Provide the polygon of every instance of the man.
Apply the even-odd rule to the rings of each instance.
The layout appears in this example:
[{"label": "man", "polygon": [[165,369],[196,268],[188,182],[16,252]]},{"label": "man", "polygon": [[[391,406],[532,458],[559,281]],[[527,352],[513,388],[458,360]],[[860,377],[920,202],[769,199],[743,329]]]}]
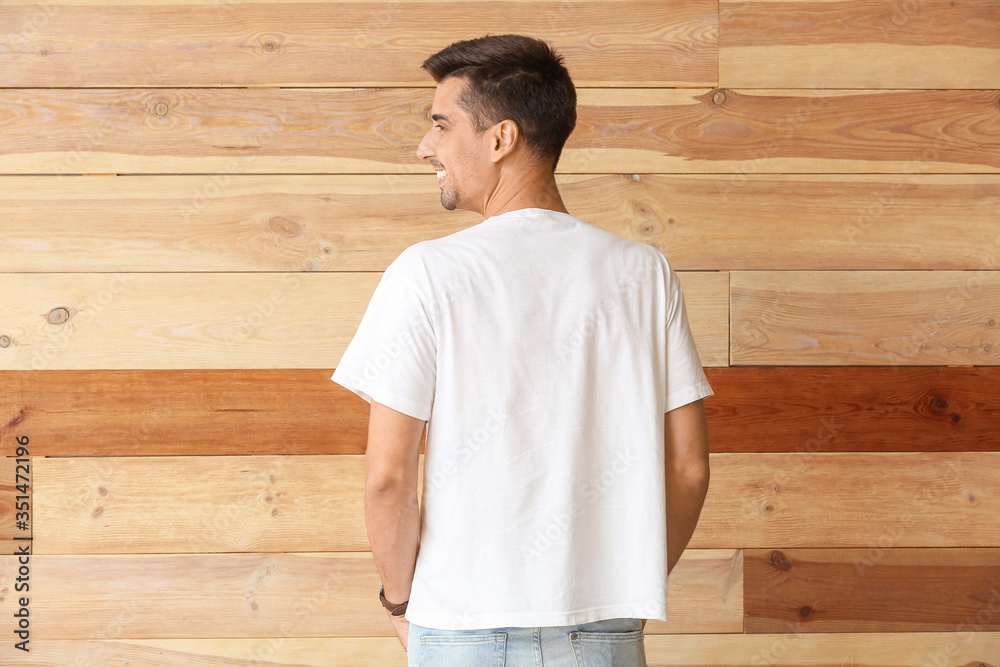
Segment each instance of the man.
[{"label": "man", "polygon": [[[460,41],[432,56],[422,65],[437,81],[429,128],[416,153],[436,170],[444,208],[477,211],[487,219],[457,233],[409,246],[384,272],[356,334],[331,378],[371,402],[366,462],[365,511],[373,557],[383,584],[380,596],[412,665],[471,666],[646,665],[642,631],[647,618],[666,619],[667,576],[692,535],[709,485],[708,444],[703,398],[711,395],[689,328],[680,283],[664,256],[652,246],[630,241],[569,215],[553,178],[563,145],[576,124],[576,92],[561,59],[545,42],[514,34]],[[416,488],[419,445],[427,424],[422,503],[418,511]]]}]

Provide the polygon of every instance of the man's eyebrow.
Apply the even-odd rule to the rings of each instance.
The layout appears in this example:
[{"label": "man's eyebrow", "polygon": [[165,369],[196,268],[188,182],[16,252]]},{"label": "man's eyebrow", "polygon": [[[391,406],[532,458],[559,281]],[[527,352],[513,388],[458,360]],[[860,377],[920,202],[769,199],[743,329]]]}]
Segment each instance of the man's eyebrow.
[{"label": "man's eyebrow", "polygon": [[451,122],[451,120],[446,116],[442,114],[432,114],[431,119],[435,121],[440,121]]}]

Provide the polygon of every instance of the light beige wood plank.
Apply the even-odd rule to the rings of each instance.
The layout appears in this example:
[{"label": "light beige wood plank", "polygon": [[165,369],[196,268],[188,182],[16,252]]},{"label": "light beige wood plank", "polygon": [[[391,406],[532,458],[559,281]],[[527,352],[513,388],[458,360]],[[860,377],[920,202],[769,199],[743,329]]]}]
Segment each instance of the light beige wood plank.
[{"label": "light beige wood plank", "polygon": [[[0,368],[10,370],[168,368],[335,368],[354,334],[382,274],[378,273],[323,273],[310,271],[279,273],[178,273],[0,274],[0,335],[7,335],[10,345],[0,348]],[[728,273],[681,273],[691,327],[704,365],[728,365]]]},{"label": "light beige wood plank", "polygon": [[[361,455],[224,457],[50,458],[37,460],[34,532],[36,554],[355,550],[367,548],[363,511],[363,464]],[[752,548],[886,547],[1000,547],[1000,496],[993,492],[1000,474],[1000,452],[752,454],[711,454],[712,482],[691,547],[719,549]]]},{"label": "light beige wood plank", "polygon": [[[0,105],[11,110],[0,142],[0,174],[255,173],[431,173],[415,156],[416,147],[430,124],[427,115],[434,91],[430,89],[49,89],[0,89]],[[894,91],[870,90],[809,91],[790,89],[600,89],[579,90],[578,121],[559,162],[559,173],[1000,173],[1000,148],[993,129],[998,94],[993,91],[966,90]]]},{"label": "light beige wood plank", "polygon": [[1000,474],[1000,452],[948,453],[924,452],[867,453],[711,454],[712,480],[698,525],[690,543],[690,547],[795,548],[861,547],[875,549],[898,547],[1000,547],[1000,495],[995,491]]},{"label": "light beige wood plank", "polygon": [[[246,554],[215,554],[66,556],[33,555],[31,559],[32,586],[30,604],[32,618],[45,620],[31,625],[31,640],[75,639],[230,638],[306,637],[394,637],[394,632],[378,599],[379,577],[370,553],[250,553]],[[735,551],[708,552],[687,551],[672,575],[668,603],[689,618],[647,623],[647,629],[658,628],[657,632],[676,632],[674,626],[695,632],[737,632],[742,626],[742,560]],[[11,584],[16,571],[15,556],[0,555],[0,589]]]},{"label": "light beige wood plank", "polygon": [[[748,665],[772,665],[776,667],[839,667],[857,665],[872,667],[963,667],[969,665],[995,665],[1000,649],[1000,633],[870,633],[800,634],[791,629],[787,633],[762,635],[718,634],[656,635],[647,633],[644,639],[649,667],[744,667]],[[255,639],[32,640],[32,653],[14,655],[9,643],[0,644],[0,658],[18,659],[23,667],[64,667],[79,659],[95,666],[128,664],[132,667],[175,667],[204,661],[214,667],[327,667],[333,663],[339,667],[406,666],[407,658],[399,642],[395,637],[311,638],[280,636]]]},{"label": "light beige wood plank", "polygon": [[700,360],[704,367],[729,366],[729,347],[728,324],[730,307],[729,298],[729,272],[710,271],[706,272],[682,271],[678,273],[683,290],[689,323],[698,351]]},{"label": "light beige wood plank", "polygon": [[824,1],[719,0],[719,57],[720,85],[740,87],[855,88],[1000,88],[1000,6],[994,0],[940,1],[848,0]]},{"label": "light beige wood plank", "polygon": [[[364,523],[364,455],[115,457],[41,458],[36,466],[36,531],[35,554],[261,552],[300,551],[364,551],[370,549]],[[420,455],[418,488],[422,488],[424,455]]]},{"label": "light beige wood plank", "polygon": [[[577,86],[713,86],[717,78],[717,7],[714,0],[690,0],[681,6],[656,0],[591,0],[523,2],[471,0],[459,2],[245,2],[221,0],[108,3],[57,0],[51,3],[6,2],[0,8],[0,24],[13,48],[6,56],[0,87],[188,86],[433,86],[433,80],[419,65],[428,57],[451,42],[488,34],[519,33],[543,37],[561,51]],[[143,36],[142,49],[134,46],[137,34]]]},{"label": "light beige wood plank", "polygon": [[732,341],[731,364],[816,365],[1000,365],[1000,272],[995,271],[902,271],[806,272],[768,271],[731,273]]},{"label": "light beige wood plank", "polygon": [[769,665],[777,667],[922,667],[933,665],[942,667],[993,666],[997,664],[996,656],[1000,654],[1000,633],[869,633],[800,634],[794,627],[782,634],[752,635],[729,634],[713,635],[645,636],[648,667],[672,666],[683,667],[745,667],[749,665]]},{"label": "light beige wood plank", "polygon": [[[116,639],[118,625],[112,622],[97,638],[76,640],[56,639],[30,640],[30,654],[15,650],[9,641],[0,645],[1,664],[22,667],[65,667],[78,664],[96,667],[178,667],[182,666],[215,667],[369,667],[373,665],[406,667],[407,655],[396,637],[370,637],[302,638],[286,635],[262,638],[222,639]],[[295,632],[295,621],[288,621],[289,632]]]},{"label": "light beige wood plank", "polygon": [[[483,217],[469,211],[443,211],[434,175],[263,175],[235,174],[66,178],[47,176],[0,176],[0,208],[8,213],[0,243],[0,264],[8,272],[164,271],[381,271],[405,248],[422,240],[444,236],[479,223]],[[558,175],[560,189],[570,211],[587,222],[630,239],[654,245],[680,270],[761,269],[999,269],[1000,261],[1000,175],[910,173],[895,175],[850,174],[608,175]]]}]

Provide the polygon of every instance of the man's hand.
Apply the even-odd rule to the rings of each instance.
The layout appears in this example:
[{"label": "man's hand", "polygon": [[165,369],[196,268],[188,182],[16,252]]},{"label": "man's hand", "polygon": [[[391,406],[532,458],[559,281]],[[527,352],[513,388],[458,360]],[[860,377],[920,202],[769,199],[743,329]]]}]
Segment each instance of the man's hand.
[{"label": "man's hand", "polygon": [[409,621],[405,619],[405,616],[392,616],[386,609],[386,612],[404,649],[407,650],[409,626]]}]

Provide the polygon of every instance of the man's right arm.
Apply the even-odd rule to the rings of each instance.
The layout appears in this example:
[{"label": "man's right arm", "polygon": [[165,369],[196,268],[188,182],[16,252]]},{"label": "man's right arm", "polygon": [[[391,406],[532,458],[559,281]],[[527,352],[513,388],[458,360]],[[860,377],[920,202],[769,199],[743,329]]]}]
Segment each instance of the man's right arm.
[{"label": "man's right arm", "polygon": [[668,573],[673,569],[690,540],[698,521],[708,489],[710,475],[709,466],[709,444],[704,399],[700,399],[666,412],[664,418],[665,473]]}]

